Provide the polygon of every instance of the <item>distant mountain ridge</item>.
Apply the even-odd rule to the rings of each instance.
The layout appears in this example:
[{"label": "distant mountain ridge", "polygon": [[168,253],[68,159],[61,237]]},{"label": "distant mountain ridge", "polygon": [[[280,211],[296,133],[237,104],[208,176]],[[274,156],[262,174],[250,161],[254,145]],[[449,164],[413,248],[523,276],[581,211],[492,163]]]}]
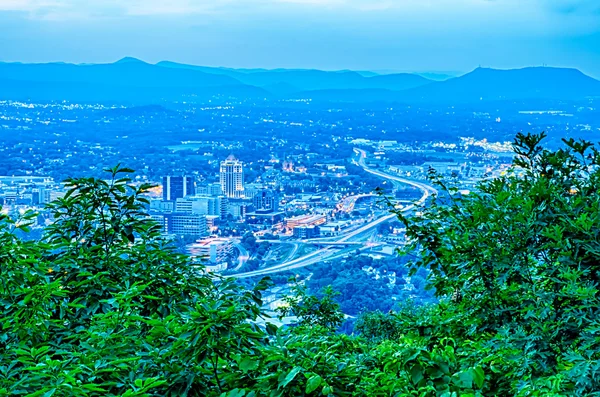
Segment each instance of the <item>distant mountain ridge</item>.
[{"label": "distant mountain ridge", "polygon": [[462,76],[403,92],[403,98],[421,101],[444,101],[511,100],[534,99],[582,99],[587,97],[600,95],[600,82],[576,69],[544,67],[526,67],[528,68],[504,70],[485,68],[478,68],[473,71]]},{"label": "distant mountain ridge", "polygon": [[461,76],[401,91],[387,90],[321,90],[299,93],[294,96],[300,98],[336,102],[354,102],[358,101],[369,102],[381,101],[388,102],[413,103],[435,102],[454,103],[507,100],[513,101],[518,100],[539,99],[544,100],[571,100],[584,99],[590,97],[600,97],[600,82],[576,69],[541,67],[528,67],[528,68],[504,70],[485,68],[478,68],[471,72]]},{"label": "distant mountain ridge", "polygon": [[151,102],[162,99],[169,100],[188,96],[200,98],[208,98],[221,93],[225,95],[241,95],[253,97],[265,97],[270,93],[258,87],[246,85],[230,76],[210,74],[192,70],[177,70],[149,64],[134,58],[125,58],[112,64],[89,64],[81,65],[62,63],[30,64],[14,63],[0,63],[0,99],[44,99],[93,101],[98,100],[121,100],[139,102]]},{"label": "distant mountain ridge", "polygon": [[215,97],[247,99],[312,99],[317,101],[362,103],[369,102],[462,102],[533,99],[551,99],[566,100],[600,96],[600,82],[575,69],[540,67],[505,70],[478,68],[464,75],[440,81],[431,80],[417,74],[403,73],[381,74],[363,71],[327,71],[304,69],[235,69],[188,65],[164,61],[154,65],[135,58],[128,57],[110,64],[85,64],[51,63],[42,64],[0,63],[0,99],[102,101],[130,101],[140,103],[151,103],[162,100],[177,100],[183,98],[202,101]]},{"label": "distant mountain ridge", "polygon": [[239,70],[223,68],[214,68],[181,64],[170,62],[160,62],[156,65],[168,68],[197,70],[203,72],[229,76],[245,84],[263,87],[283,84],[294,87],[299,91],[327,89],[382,89],[403,90],[428,84],[433,81],[418,75],[405,73],[384,75],[365,75],[365,72],[346,71],[326,71],[306,69],[246,70]]}]

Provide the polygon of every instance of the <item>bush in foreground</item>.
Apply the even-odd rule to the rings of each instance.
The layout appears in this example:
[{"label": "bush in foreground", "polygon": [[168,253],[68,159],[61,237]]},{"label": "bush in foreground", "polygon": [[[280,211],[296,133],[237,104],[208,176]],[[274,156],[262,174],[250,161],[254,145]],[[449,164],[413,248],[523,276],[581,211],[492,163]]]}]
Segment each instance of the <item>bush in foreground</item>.
[{"label": "bush in foreground", "polygon": [[299,327],[283,328],[257,326],[267,279],[248,291],[230,280],[199,273],[160,236],[160,228],[146,218],[144,193],[149,186],[134,187],[124,175],[132,170],[113,168],[109,181],[86,179],[68,180],[69,194],[49,206],[56,219],[39,242],[17,239],[16,230],[26,230],[35,215],[27,214],[17,221],[0,214],[0,396],[296,396],[300,395],[371,396],[529,396],[592,395],[600,386],[598,320],[599,236],[600,215],[598,153],[589,143],[568,141],[565,149],[550,153],[540,147],[543,135],[519,135],[515,141],[517,173],[481,183],[477,191],[445,204],[432,204],[419,219],[403,219],[418,256],[412,268],[430,267],[429,281],[435,289],[439,304],[418,308],[407,305],[394,314],[366,313],[356,323],[361,336],[338,334],[333,330],[341,319],[330,290],[321,301],[298,288],[286,313],[299,316]]}]

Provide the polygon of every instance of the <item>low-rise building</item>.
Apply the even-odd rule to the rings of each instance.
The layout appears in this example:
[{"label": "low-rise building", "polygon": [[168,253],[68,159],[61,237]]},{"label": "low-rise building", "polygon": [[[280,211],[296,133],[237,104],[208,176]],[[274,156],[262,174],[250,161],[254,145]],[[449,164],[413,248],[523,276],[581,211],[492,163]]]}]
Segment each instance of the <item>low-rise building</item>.
[{"label": "low-rise building", "polygon": [[177,213],[156,213],[149,216],[159,224],[165,233],[183,236],[187,236],[202,237],[208,235],[208,229],[206,216],[200,215]]},{"label": "low-rise building", "polygon": [[293,229],[294,228],[298,227],[317,226],[326,223],[327,219],[325,215],[300,215],[302,216],[293,217],[286,220],[286,227]]},{"label": "low-rise building", "polygon": [[219,238],[208,238],[199,240],[195,243],[188,245],[187,250],[188,254],[193,258],[203,261],[207,261],[213,264],[218,264],[225,263],[233,253],[233,245],[231,239]]},{"label": "low-rise building", "polygon": [[320,228],[317,226],[303,226],[299,227],[294,227],[293,232],[294,238],[299,239],[308,239],[315,238],[320,236]]}]

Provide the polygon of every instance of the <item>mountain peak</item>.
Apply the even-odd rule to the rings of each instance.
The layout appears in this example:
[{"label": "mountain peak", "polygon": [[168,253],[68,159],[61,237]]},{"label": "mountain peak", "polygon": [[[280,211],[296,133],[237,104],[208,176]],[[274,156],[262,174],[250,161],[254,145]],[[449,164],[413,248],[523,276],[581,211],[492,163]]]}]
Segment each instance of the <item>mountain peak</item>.
[{"label": "mountain peak", "polygon": [[139,59],[132,57],[125,57],[115,62],[116,64],[131,63],[138,63],[145,64],[147,63]]}]

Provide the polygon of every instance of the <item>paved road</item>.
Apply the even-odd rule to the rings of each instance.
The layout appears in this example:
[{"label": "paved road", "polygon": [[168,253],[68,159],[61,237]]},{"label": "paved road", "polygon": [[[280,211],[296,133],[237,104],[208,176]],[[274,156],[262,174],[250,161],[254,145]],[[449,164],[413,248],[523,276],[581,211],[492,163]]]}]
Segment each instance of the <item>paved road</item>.
[{"label": "paved road", "polygon": [[[258,276],[264,276],[273,273],[292,270],[310,265],[321,261],[334,259],[347,254],[347,250],[342,250],[343,254],[338,250],[333,247],[326,247],[299,258],[276,265],[271,267],[250,272],[232,275],[228,277],[243,278]],[[404,207],[401,211],[405,213],[413,211],[417,205],[423,204],[429,197],[433,193],[437,192],[435,189],[428,185],[418,182],[402,178],[369,168],[365,163],[366,157],[366,151],[359,149],[353,149],[359,156],[358,164],[368,172],[385,179],[410,185],[418,188],[423,191],[423,196],[415,203]],[[396,214],[388,214],[369,223],[337,239],[338,242],[345,242],[359,235],[375,228],[382,223],[389,221],[396,218]],[[366,247],[361,250],[370,249],[370,247]]]},{"label": "paved road", "polygon": [[359,194],[361,195],[356,195],[347,197],[340,202],[337,206],[340,211],[350,213],[353,211],[357,201],[362,198],[377,196],[373,194]]},{"label": "paved road", "polygon": [[233,246],[239,250],[240,254],[238,258],[238,265],[234,268],[231,270],[237,271],[243,267],[243,266],[250,258],[249,252],[242,246],[240,242],[235,242],[234,241]]},{"label": "paved road", "polygon": [[418,202],[420,204],[424,203],[427,198],[433,193],[437,193],[436,189],[426,184],[411,180],[406,179],[377,170],[370,168],[366,165],[366,159],[367,155],[365,151],[361,149],[353,149],[359,156],[358,165],[362,167],[365,171],[382,178],[401,183],[410,185],[418,188],[424,192],[424,194]]},{"label": "paved road", "polygon": [[300,247],[300,244],[293,242],[295,243],[290,243],[294,245],[293,246],[292,250],[290,251],[283,261],[283,262],[287,262],[292,260],[295,256],[297,252]]},{"label": "paved road", "polygon": [[329,241],[300,240],[293,241],[285,240],[257,240],[257,242],[267,241],[272,244],[298,244],[323,246],[328,245],[336,246],[336,245],[340,246],[345,245],[360,245],[366,243],[360,242],[349,242],[347,241],[341,242],[337,240]]}]

